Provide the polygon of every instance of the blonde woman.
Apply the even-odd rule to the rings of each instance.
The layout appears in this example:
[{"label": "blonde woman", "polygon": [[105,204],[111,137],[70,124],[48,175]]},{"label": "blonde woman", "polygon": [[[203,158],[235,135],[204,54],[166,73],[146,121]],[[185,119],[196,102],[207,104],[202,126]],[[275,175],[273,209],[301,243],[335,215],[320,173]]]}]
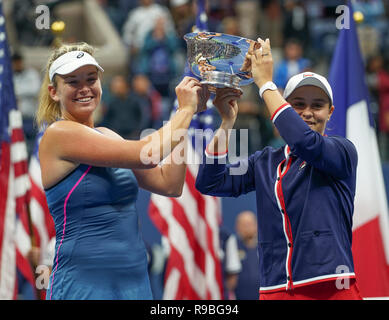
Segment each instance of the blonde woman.
[{"label": "blonde woman", "polygon": [[141,140],[126,140],[108,128],[94,128],[93,114],[100,102],[102,93],[101,84],[102,68],[93,56],[93,48],[85,43],[65,45],[54,51],[48,62],[45,78],[41,91],[37,121],[39,125],[47,124],[39,149],[42,179],[50,211],[54,219],[56,230],[55,256],[46,299],[152,299],[147,269],[146,250],[139,229],[138,215],[135,205],[138,187],[167,196],[179,196],[182,191],[186,169],[185,164],[168,161],[162,167],[157,164],[167,155],[171,161],[182,148],[173,149],[180,143],[180,139],[172,139],[175,131],[188,128],[193,115],[203,107],[208,98],[208,92],[195,78],[185,77],[177,87],[178,111],[164,127]]}]

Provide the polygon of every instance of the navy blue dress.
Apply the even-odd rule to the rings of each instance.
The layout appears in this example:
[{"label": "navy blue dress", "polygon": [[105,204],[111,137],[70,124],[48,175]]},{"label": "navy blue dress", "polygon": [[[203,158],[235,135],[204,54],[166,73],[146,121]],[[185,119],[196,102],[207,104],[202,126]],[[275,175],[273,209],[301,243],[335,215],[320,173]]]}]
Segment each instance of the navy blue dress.
[{"label": "navy blue dress", "polygon": [[135,204],[138,192],[138,185],[132,170],[89,166],[81,164],[66,177],[49,189],[45,190],[49,208],[54,220],[56,231],[56,245],[52,271],[47,292],[47,299],[152,299],[152,295],[147,268],[147,258],[145,246],[140,234],[138,216]]}]

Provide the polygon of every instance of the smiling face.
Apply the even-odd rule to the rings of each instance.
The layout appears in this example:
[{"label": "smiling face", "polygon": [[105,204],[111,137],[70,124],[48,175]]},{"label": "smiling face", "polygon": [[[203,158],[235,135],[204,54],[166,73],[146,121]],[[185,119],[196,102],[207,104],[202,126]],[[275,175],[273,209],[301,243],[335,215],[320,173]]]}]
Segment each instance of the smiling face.
[{"label": "smiling face", "polygon": [[298,88],[294,90],[287,100],[299,115],[307,124],[311,129],[323,135],[326,127],[326,125],[332,114],[334,110],[334,106],[330,105],[330,100],[326,93],[321,89],[319,87],[307,85]]},{"label": "smiling face", "polygon": [[100,102],[102,93],[101,84],[96,67],[92,65],[86,65],[66,75],[56,75],[55,77],[56,85],[49,85],[49,91],[52,99],[60,103],[63,118],[87,124],[90,124],[93,118],[93,112],[98,106]]}]

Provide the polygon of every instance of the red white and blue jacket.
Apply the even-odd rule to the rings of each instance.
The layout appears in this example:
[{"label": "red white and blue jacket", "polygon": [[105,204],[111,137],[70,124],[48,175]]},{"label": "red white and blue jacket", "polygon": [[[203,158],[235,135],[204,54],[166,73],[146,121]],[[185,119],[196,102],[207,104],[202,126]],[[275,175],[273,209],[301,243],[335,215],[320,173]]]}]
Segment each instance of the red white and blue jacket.
[{"label": "red white and blue jacket", "polygon": [[[235,197],[252,191],[256,192],[258,223],[258,248],[260,272],[260,292],[274,292],[333,279],[355,278],[351,247],[352,239],[352,221],[356,181],[357,153],[353,144],[347,139],[337,136],[324,136],[312,130],[300,117],[290,105],[283,105],[271,118],[287,145],[278,149],[268,147],[256,152],[245,160],[235,164],[226,164],[222,156],[213,157],[205,152],[206,159],[200,166],[195,185],[199,191],[207,195]],[[238,168],[247,168],[242,174]]]}]

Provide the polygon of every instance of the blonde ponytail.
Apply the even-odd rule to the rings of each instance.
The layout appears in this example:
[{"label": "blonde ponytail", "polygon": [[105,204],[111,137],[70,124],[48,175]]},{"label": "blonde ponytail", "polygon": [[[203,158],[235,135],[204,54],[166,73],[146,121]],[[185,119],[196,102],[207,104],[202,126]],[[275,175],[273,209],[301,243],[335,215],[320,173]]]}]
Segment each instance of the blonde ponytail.
[{"label": "blonde ponytail", "polygon": [[[47,126],[56,121],[62,116],[59,102],[54,101],[51,97],[48,90],[48,86],[50,83],[49,74],[49,70],[52,63],[59,57],[64,54],[68,52],[75,51],[83,51],[88,53],[93,56],[94,48],[88,44],[84,42],[69,44],[65,44],[58,48],[54,50],[50,57],[46,66],[44,78],[41,87],[39,95],[39,102],[38,109],[36,115],[35,120],[37,124],[40,129],[47,125]],[[57,86],[56,79],[55,75],[52,84],[55,88]]]}]

